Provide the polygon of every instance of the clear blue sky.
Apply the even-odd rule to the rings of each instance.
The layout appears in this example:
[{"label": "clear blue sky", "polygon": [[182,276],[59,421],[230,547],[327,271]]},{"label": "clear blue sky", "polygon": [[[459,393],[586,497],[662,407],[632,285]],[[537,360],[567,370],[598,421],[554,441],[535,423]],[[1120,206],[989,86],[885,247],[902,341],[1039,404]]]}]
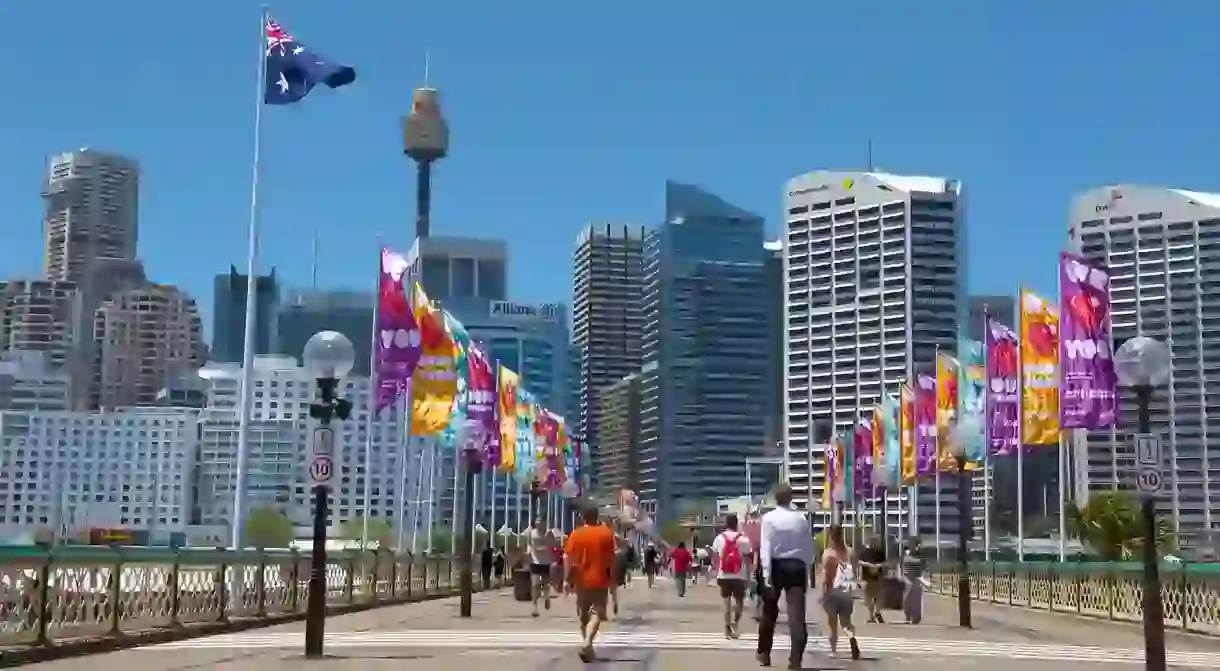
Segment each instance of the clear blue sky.
[{"label": "clear blue sky", "polygon": [[[969,191],[972,292],[1006,292],[1019,280],[1053,292],[1055,252],[1063,241],[1068,197],[1084,188],[1123,180],[1220,192],[1220,45],[1213,33],[1220,20],[1220,2],[958,0],[846,2],[801,1],[631,0],[603,5],[579,2],[331,2],[284,2],[273,8],[276,18],[310,48],[358,68],[358,82],[342,90],[318,90],[297,107],[266,109],[263,183],[264,260],[297,286],[308,283],[310,238],[316,230],[325,236],[320,281],[332,286],[369,286],[377,236],[405,249],[413,232],[413,169],[401,155],[398,116],[408,109],[410,89],[421,83],[425,50],[432,54],[432,83],[442,89],[452,132],[452,153],[435,173],[434,232],[507,238],[512,244],[511,290],[520,300],[571,300],[570,260],[575,234],[589,221],[654,223],[660,216],[663,179],[693,182],[763,215],[777,231],[784,180],[811,169],[863,169],[870,137],[879,170],[960,177]],[[47,153],[89,146],[136,156],[143,165],[140,252],[155,280],[182,285],[198,298],[210,322],[212,277],[231,263],[244,266],[260,4],[251,0],[194,2],[9,0],[0,5],[0,44],[5,90],[0,110],[0,275],[38,273],[41,262],[39,183]]]}]

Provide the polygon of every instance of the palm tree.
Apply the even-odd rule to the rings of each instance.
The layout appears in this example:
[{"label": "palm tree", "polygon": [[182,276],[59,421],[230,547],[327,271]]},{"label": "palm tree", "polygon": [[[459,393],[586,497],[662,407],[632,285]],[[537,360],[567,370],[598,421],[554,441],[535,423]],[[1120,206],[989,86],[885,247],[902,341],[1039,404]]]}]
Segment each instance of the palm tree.
[{"label": "palm tree", "polygon": [[[1130,561],[1138,558],[1142,552],[1145,531],[1139,503],[1131,493],[1126,491],[1092,492],[1085,506],[1081,509],[1071,504],[1066,511],[1070,533],[1079,539],[1099,558],[1106,561]],[[1163,554],[1174,549],[1176,545],[1171,526],[1166,520],[1160,520],[1154,533],[1159,552]]]}]

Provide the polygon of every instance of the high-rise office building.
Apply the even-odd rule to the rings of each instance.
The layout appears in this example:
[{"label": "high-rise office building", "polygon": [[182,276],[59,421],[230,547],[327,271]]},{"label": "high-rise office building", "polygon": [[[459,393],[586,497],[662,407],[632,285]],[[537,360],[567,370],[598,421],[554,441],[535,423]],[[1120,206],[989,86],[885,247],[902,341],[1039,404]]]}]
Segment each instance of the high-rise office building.
[{"label": "high-rise office building", "polygon": [[680,504],[765,490],[770,485],[762,468],[751,471],[756,482],[746,484],[746,459],[761,459],[767,454],[766,437],[768,359],[764,352],[768,342],[767,278],[763,219],[695,186],[666,182],[664,222],[645,237],[639,476],[639,498],[646,509],[654,509],[661,520],[683,515]]},{"label": "high-rise office building", "polygon": [[82,283],[88,279],[88,270],[94,259],[107,258],[134,260],[137,256],[139,169],[134,159],[87,149],[50,156],[42,191],[45,203],[44,226],[44,274],[49,279]]},{"label": "high-rise office building", "polygon": [[[248,277],[238,272],[236,268],[231,266],[230,272],[216,276],[214,284],[213,325],[210,356],[214,362],[242,362],[244,352],[245,322]],[[276,344],[277,311],[280,291],[274,269],[269,275],[256,277],[255,354],[272,354]]]},{"label": "high-rise office building", "polygon": [[782,239],[765,243],[767,292],[765,301],[768,313],[768,341],[767,348],[768,364],[767,393],[768,403],[766,441],[768,445],[775,445],[782,449],[784,408],[784,341],[785,337],[784,320],[784,256]]},{"label": "high-rise office building", "polygon": [[44,352],[48,357],[48,364],[67,367],[71,358],[76,331],[78,288],[74,282],[51,280],[14,280],[0,281],[0,350],[8,351],[19,350]]},{"label": "high-rise office building", "polygon": [[578,415],[577,432],[584,437],[585,449],[589,452],[592,486],[596,489],[599,448],[596,415],[597,399],[601,390],[638,371],[641,366],[644,229],[638,226],[601,224],[587,226],[577,237],[573,261],[574,282],[572,332],[574,345],[580,350],[580,406],[571,414]]},{"label": "high-rise office building", "polygon": [[50,365],[50,358],[47,352],[15,350],[0,353],[0,410],[35,411],[68,411],[71,407],[70,380],[66,367]]},{"label": "high-rise office building", "polygon": [[508,300],[508,285],[507,276],[508,254],[506,241],[500,240],[450,236],[430,236],[416,240],[407,257],[412,267],[411,275],[420,279],[430,299],[446,305],[454,300],[475,299],[498,301]]},{"label": "high-rise office building", "polygon": [[641,374],[633,374],[606,388],[598,395],[596,412],[600,435],[600,459],[598,480],[603,500],[613,500],[618,491],[625,488],[638,492],[640,485]]},{"label": "high-rise office building", "polygon": [[[786,406],[785,439],[787,470],[802,506],[804,491],[820,498],[824,479],[824,434],[845,432],[887,392],[896,395],[902,382],[934,368],[937,348],[956,349],[958,326],[968,317],[965,290],[965,206],[959,182],[945,178],[900,176],[880,173],[818,171],[789,180],[786,191],[785,269],[786,285],[785,400]],[[922,483],[917,514],[921,534],[930,542],[935,533],[936,508],[939,502],[942,534],[955,534],[957,526],[955,478],[942,478],[939,496],[932,483]],[[889,525],[908,524],[906,492],[891,497]]]},{"label": "high-rise office building", "polygon": [[277,311],[275,332],[276,336],[275,353],[284,356],[301,357],[306,343],[313,335],[321,331],[330,330],[342,333],[352,342],[355,354],[355,360],[352,375],[369,376],[373,333],[372,317],[375,301],[373,292],[335,291],[294,291],[288,292]]},{"label": "high-rise office building", "polygon": [[192,378],[206,360],[207,352],[203,340],[201,319],[193,299],[174,286],[149,284],[144,287],[116,292],[110,295],[94,314],[94,373],[91,408],[108,408],[156,404],[158,392],[177,381]]},{"label": "high-rise office building", "polygon": [[[1152,431],[1163,437],[1165,456],[1165,493],[1157,503],[1174,523],[1178,542],[1184,548],[1211,548],[1217,535],[1216,504],[1220,503],[1220,422],[1211,421],[1212,409],[1220,413],[1220,387],[1209,384],[1210,372],[1220,366],[1220,224],[1220,195],[1135,185],[1113,185],[1085,191],[1072,199],[1069,221],[1069,246],[1110,271],[1113,340],[1116,347],[1136,335],[1163,340],[1171,349],[1173,369],[1168,386],[1155,391],[1151,406]],[[1118,427],[1088,433],[1087,485],[1094,490],[1134,487],[1135,457],[1130,436],[1137,430],[1134,392],[1121,388]]]}]

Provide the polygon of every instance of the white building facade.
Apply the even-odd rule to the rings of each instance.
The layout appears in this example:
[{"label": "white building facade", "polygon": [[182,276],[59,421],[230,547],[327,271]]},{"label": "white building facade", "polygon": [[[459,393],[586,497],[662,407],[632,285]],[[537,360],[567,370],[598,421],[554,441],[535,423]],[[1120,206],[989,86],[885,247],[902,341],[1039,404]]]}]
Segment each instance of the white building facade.
[{"label": "white building facade", "polygon": [[[937,348],[956,349],[959,324],[965,324],[966,300],[964,265],[965,205],[960,183],[952,179],[855,172],[818,171],[799,176],[787,182],[783,269],[785,281],[784,396],[784,465],[800,506],[812,495],[815,510],[824,485],[824,453],[829,440],[850,430],[862,413],[871,409],[886,391],[896,396],[902,383],[919,373],[933,370]],[[892,531],[917,517],[920,531],[929,545],[936,534],[937,504],[940,500],[941,536],[957,532],[955,477],[942,478],[939,494],[931,481],[922,483],[917,515],[908,515],[908,492],[890,497],[887,525]],[[844,520],[850,526],[856,518],[848,503]],[[828,523],[829,511],[822,511],[819,522]]]},{"label": "white building facade", "polygon": [[[1220,385],[1214,381],[1220,366],[1220,195],[1134,185],[1113,185],[1085,191],[1072,200],[1069,218],[1069,246],[1110,270],[1113,339],[1116,346],[1135,336],[1151,337],[1166,343],[1172,352],[1173,372],[1168,386],[1155,391],[1150,409],[1153,431],[1163,438],[1165,458],[1165,495],[1157,502],[1164,515],[1173,521],[1179,544],[1188,551],[1213,548],[1218,534],[1216,504],[1220,502],[1220,421],[1209,420],[1213,410],[1220,415]],[[1121,389],[1119,424],[1114,430],[1089,432],[1086,482],[1092,491],[1134,487],[1135,459],[1130,437],[1137,429],[1134,393]]]},{"label": "white building facade", "polygon": [[11,537],[44,529],[60,537],[86,536],[90,528],[114,528],[147,531],[152,541],[162,541],[170,534],[183,531],[190,520],[193,493],[191,483],[197,440],[197,410],[172,408],[132,408],[107,412],[5,411],[0,413],[0,535]]}]

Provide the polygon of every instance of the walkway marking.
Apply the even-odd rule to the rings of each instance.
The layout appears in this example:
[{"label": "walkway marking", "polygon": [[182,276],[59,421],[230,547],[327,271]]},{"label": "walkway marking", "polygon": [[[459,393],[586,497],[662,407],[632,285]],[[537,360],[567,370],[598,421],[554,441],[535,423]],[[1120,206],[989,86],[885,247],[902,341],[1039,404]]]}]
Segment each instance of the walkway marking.
[{"label": "walkway marking", "polygon": [[[1143,664],[1143,651],[1139,649],[1110,649],[1094,646],[957,640],[859,637],[864,654],[919,655],[935,657],[974,657],[1025,660]],[[434,630],[416,629],[404,631],[332,632],[325,635],[328,647],[386,648],[427,648],[505,650],[576,647],[580,638],[574,631]],[[724,639],[723,634],[708,632],[662,632],[633,630],[603,632],[598,643],[600,647],[633,649],[754,651],[757,639],[755,634],[745,634],[738,640]],[[304,633],[291,632],[275,634],[244,633],[212,636],[138,648],[147,651],[217,648],[266,649],[295,648],[303,645]],[[1169,651],[1168,662],[1174,665],[1220,669],[1220,652]],[[789,646],[785,632],[776,632],[775,650],[786,650]],[[810,650],[827,651],[826,641],[815,636],[810,639]],[[841,653],[845,652],[847,644],[843,640]]]}]

